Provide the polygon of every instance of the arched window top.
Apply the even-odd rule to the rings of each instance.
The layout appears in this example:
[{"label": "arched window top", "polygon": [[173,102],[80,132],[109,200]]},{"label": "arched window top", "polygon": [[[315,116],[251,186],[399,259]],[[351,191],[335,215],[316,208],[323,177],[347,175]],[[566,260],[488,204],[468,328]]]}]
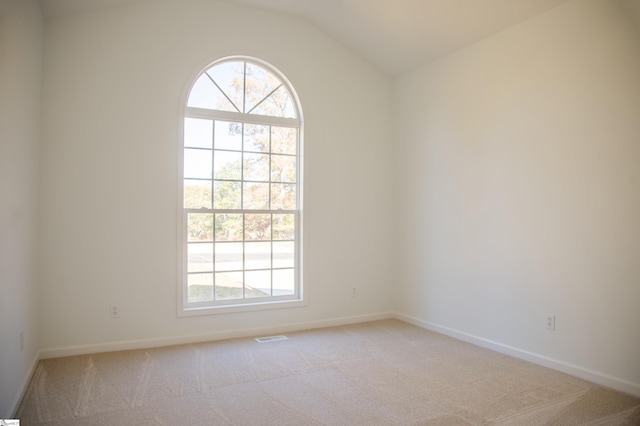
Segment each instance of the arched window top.
[{"label": "arched window top", "polygon": [[264,64],[252,59],[241,57],[234,57],[221,60],[208,67],[196,80],[190,91],[186,107],[236,113],[295,119],[299,119],[299,114],[289,86],[280,73]]}]

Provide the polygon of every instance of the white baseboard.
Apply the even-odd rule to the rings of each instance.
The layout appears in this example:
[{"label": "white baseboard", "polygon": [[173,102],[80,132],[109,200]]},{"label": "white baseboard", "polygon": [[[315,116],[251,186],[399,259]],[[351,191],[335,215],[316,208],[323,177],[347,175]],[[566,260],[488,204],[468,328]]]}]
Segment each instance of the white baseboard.
[{"label": "white baseboard", "polygon": [[141,349],[227,339],[280,334],[288,332],[338,326],[394,318],[447,336],[524,360],[578,377],[591,382],[640,397],[640,385],[623,379],[537,354],[477,336],[447,327],[395,312],[382,312],[384,313],[371,314],[286,324],[274,326],[250,328],[194,335],[149,339],[145,339],[47,349],[40,351],[32,366],[31,372],[15,399],[13,412],[17,409],[39,360],[42,359],[125,350]]},{"label": "white baseboard", "polygon": [[32,377],[36,369],[38,363],[41,358],[39,352],[35,354],[34,358],[31,363],[31,366],[21,386],[18,390],[10,406],[9,411],[6,416],[1,417],[7,419],[11,419],[15,418],[16,413],[23,398],[27,390]]},{"label": "white baseboard", "polygon": [[385,313],[369,314],[331,319],[285,324],[273,326],[250,328],[194,335],[112,342],[101,344],[94,344],[45,349],[40,351],[40,359],[44,359],[87,354],[158,347],[202,342],[273,334],[344,325],[393,318],[395,317],[393,312],[383,312]]},{"label": "white baseboard", "polygon": [[507,345],[477,336],[454,329],[398,313],[394,313],[394,318],[405,322],[485,348],[521,359],[571,375],[597,384],[640,397],[640,384],[575,365]]}]

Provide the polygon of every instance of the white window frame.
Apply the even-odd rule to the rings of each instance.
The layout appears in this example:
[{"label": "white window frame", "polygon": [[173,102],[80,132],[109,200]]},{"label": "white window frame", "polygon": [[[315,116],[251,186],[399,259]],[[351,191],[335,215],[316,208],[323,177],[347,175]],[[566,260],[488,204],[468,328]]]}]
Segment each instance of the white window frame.
[{"label": "white window frame", "polygon": [[[193,79],[182,97],[182,105],[179,124],[178,165],[178,261],[177,316],[190,316],[306,306],[307,302],[304,296],[302,266],[303,182],[303,128],[302,111],[299,99],[291,84],[281,72],[271,65],[261,60],[245,56],[231,56],[214,61],[202,69]],[[186,118],[194,118],[296,128],[297,132],[296,175],[296,210],[257,210],[189,209],[184,207],[184,135],[185,131],[184,124]],[[187,225],[187,213],[196,211],[200,213],[247,213],[251,214],[270,213],[289,213],[295,215],[294,269],[295,290],[293,296],[272,296],[256,298],[233,299],[222,301],[199,302],[189,304],[187,296],[187,250],[188,246]],[[196,81],[205,71],[217,65],[234,61],[241,61],[262,67],[280,79],[290,95],[297,118],[290,118],[197,108],[187,106],[187,100]],[[277,240],[269,239],[272,243]],[[272,265],[270,270],[275,270]]]}]

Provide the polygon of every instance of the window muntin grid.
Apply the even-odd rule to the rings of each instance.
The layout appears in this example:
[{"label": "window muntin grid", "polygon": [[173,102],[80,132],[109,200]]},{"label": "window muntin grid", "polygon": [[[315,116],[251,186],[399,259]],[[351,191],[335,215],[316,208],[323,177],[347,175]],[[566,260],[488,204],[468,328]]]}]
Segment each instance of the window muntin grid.
[{"label": "window muntin grid", "polygon": [[232,60],[217,64],[206,70],[196,79],[187,103],[184,126],[183,171],[183,221],[184,239],[182,301],[183,309],[301,300],[300,269],[300,123],[298,109],[285,82],[263,66],[244,60]]}]

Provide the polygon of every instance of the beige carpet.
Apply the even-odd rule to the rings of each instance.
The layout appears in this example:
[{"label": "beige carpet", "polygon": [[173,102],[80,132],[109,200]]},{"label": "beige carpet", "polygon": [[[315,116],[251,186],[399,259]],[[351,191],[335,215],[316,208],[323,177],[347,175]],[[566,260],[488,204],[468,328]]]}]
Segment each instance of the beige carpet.
[{"label": "beige carpet", "polygon": [[22,426],[37,425],[449,425],[640,425],[640,399],[551,370],[462,342],[395,320],[386,320],[369,323],[286,334],[289,340],[259,343],[252,339],[239,339],[145,350],[126,351],[44,360],[38,366],[18,413]]}]

